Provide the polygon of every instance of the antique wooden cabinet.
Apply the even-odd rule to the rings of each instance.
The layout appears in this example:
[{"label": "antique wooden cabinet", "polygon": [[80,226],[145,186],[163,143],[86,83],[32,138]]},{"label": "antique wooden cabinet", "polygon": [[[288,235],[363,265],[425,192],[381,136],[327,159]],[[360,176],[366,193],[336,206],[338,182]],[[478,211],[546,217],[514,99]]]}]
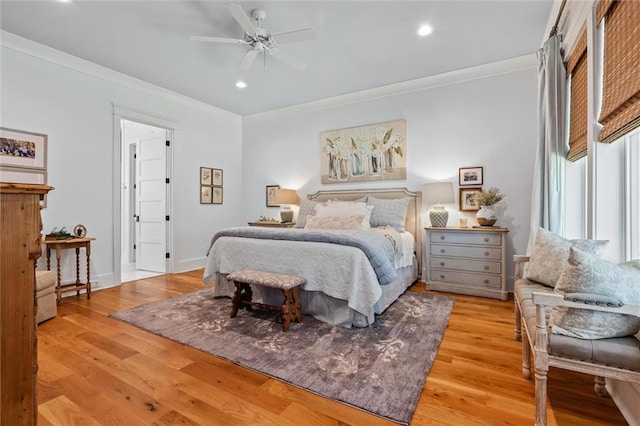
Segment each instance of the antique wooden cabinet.
[{"label": "antique wooden cabinet", "polygon": [[45,185],[0,183],[0,383],[0,425],[35,425],[37,418],[36,382],[37,364],[37,342],[35,312],[36,307],[35,286],[35,262],[40,257],[42,248],[40,206],[40,199],[52,188]]}]

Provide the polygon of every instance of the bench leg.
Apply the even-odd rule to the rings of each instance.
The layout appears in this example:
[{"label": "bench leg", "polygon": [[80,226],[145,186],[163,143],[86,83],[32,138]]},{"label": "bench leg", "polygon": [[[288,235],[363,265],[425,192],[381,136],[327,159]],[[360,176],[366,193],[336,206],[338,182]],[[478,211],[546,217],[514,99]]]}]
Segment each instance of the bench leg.
[{"label": "bench leg", "polygon": [[600,376],[595,376],[595,382],[594,387],[595,393],[599,396],[603,397],[608,396],[608,392],[605,386],[605,378]]},{"label": "bench leg", "polygon": [[293,299],[292,290],[283,290],[284,299],[282,309],[283,328],[283,332],[288,332],[291,321],[294,318],[294,314],[292,306]]},{"label": "bench leg", "polygon": [[535,390],[536,412],[536,419],[535,426],[547,426],[547,409],[546,405],[547,399],[547,379],[548,367],[546,368],[537,366],[535,370]]},{"label": "bench leg", "polygon": [[514,336],[516,341],[520,341],[522,340],[521,333],[521,313],[518,302],[517,298],[514,298],[515,316],[515,321]]},{"label": "bench leg", "polygon": [[302,323],[301,304],[299,296],[299,289],[300,288],[296,287],[292,290],[293,301],[294,315],[298,323]]},{"label": "bench leg", "polygon": [[252,291],[250,285],[245,283],[239,282],[234,282],[236,289],[232,301],[232,311],[230,317],[232,318],[236,317],[238,311],[241,306],[245,306],[246,310],[251,310]]},{"label": "bench leg", "polygon": [[527,379],[531,379],[531,349],[529,339],[526,331],[522,336],[522,372],[523,376]]}]

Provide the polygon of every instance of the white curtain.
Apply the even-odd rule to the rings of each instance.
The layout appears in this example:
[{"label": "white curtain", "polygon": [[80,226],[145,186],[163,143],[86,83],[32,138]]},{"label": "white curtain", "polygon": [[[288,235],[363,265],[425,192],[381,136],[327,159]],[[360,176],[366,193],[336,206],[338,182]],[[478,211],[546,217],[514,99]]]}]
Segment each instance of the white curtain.
[{"label": "white curtain", "polygon": [[538,64],[538,83],[539,129],[536,160],[533,179],[531,209],[529,242],[527,252],[531,253],[537,229],[541,227],[563,236],[564,226],[564,197],[565,161],[568,150],[568,145],[565,134],[566,130],[566,72],[562,57],[560,35],[554,35],[546,41],[541,49],[537,52]]}]

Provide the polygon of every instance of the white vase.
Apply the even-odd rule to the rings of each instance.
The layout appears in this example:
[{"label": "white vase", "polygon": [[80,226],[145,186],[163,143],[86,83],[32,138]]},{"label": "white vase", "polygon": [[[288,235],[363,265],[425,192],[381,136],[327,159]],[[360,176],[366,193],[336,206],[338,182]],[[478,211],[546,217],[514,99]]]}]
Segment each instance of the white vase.
[{"label": "white vase", "polygon": [[491,206],[481,206],[476,215],[476,219],[479,225],[484,226],[492,226],[496,223],[497,219],[495,212]]}]

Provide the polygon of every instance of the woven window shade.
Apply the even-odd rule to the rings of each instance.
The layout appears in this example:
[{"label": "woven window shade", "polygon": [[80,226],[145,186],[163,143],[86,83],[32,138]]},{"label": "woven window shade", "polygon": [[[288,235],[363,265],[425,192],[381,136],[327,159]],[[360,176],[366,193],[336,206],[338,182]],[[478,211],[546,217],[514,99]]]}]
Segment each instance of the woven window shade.
[{"label": "woven window shade", "polygon": [[569,133],[569,151],[566,158],[571,161],[575,161],[587,155],[587,53],[586,30],[583,30],[570,56],[567,65],[567,71],[571,76],[570,108],[569,115],[570,122]]},{"label": "woven window shade", "polygon": [[611,143],[635,128],[640,126],[640,74],[638,67],[640,58],[640,2],[632,0],[613,1],[609,0],[602,0],[598,5],[596,12],[598,17],[605,17],[603,84],[603,92],[602,107],[599,120],[603,127],[599,137],[600,142]]}]

